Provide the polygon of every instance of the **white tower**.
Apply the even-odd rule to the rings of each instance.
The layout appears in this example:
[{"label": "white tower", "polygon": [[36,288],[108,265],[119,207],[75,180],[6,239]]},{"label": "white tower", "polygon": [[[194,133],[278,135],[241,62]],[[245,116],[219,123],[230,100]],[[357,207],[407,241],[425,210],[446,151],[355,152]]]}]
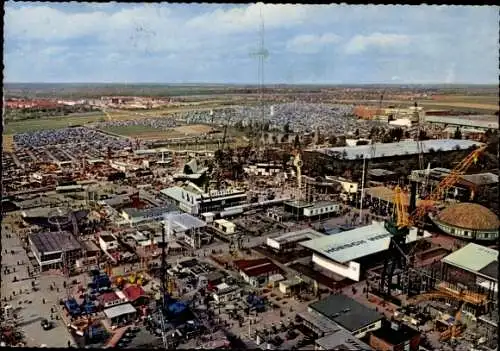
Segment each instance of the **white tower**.
[{"label": "white tower", "polygon": [[297,153],[295,157],[294,158],[294,166],[296,167],[297,185],[297,200],[301,200],[302,198],[302,178],[301,169],[303,164],[300,153]]}]

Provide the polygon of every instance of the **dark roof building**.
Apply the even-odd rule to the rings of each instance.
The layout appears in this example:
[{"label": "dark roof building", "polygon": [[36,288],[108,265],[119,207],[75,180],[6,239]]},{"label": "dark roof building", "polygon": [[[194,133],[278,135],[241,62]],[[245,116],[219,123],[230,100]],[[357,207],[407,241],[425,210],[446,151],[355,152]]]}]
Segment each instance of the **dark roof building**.
[{"label": "dark roof building", "polygon": [[406,325],[399,323],[393,323],[385,321],[380,329],[373,331],[370,336],[369,339],[370,346],[377,350],[386,350],[390,351],[403,350],[418,351],[420,342],[420,332]]},{"label": "dark roof building", "polygon": [[40,254],[45,255],[66,251],[80,250],[82,248],[81,245],[73,235],[68,232],[63,231],[59,232],[48,232],[34,233],[30,235],[29,239],[32,244]]},{"label": "dark roof building", "polygon": [[57,269],[64,265],[68,265],[72,266],[82,254],[82,246],[74,236],[70,233],[65,231],[59,232],[48,232],[34,233],[30,234],[29,239],[31,249],[42,270],[53,269]]},{"label": "dark roof building", "polygon": [[143,288],[137,285],[130,285],[128,286],[122,290],[124,294],[127,298],[132,304],[133,305],[139,305],[147,302],[147,296]]},{"label": "dark roof building", "polygon": [[384,317],[381,313],[375,311],[344,295],[338,294],[340,295],[332,295],[322,300],[313,303],[309,305],[309,309],[314,312],[318,313],[333,321],[357,337],[363,337],[368,331],[375,330],[381,327],[381,324]]},{"label": "dark roof building", "polygon": [[266,283],[271,275],[280,273],[283,273],[282,270],[269,259],[267,258],[261,258],[263,259],[245,260],[237,260],[233,262],[233,263],[240,273],[246,282],[250,284],[255,287]]}]

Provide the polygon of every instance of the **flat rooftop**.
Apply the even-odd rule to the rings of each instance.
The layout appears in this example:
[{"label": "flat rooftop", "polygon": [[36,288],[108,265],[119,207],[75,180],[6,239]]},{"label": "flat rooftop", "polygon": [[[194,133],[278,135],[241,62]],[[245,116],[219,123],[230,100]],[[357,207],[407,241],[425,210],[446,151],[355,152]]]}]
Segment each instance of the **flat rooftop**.
[{"label": "flat rooftop", "polygon": [[305,229],[285,234],[277,237],[271,238],[270,239],[275,241],[281,244],[296,242],[305,240],[309,240],[319,238],[324,236],[325,235],[312,229],[306,228],[308,229]]},{"label": "flat rooftop", "polygon": [[470,116],[465,115],[463,116],[425,116],[425,122],[430,123],[439,123],[451,125],[464,126],[480,128],[487,129],[499,129],[498,117],[494,115],[490,115]]},{"label": "flat rooftop", "polygon": [[50,232],[34,233],[30,234],[30,240],[36,248],[41,254],[45,254],[61,252],[65,250],[69,251],[81,249],[81,245],[74,236],[70,233],[65,231],[59,232]]},{"label": "flat rooftop", "polygon": [[312,313],[308,311],[303,311],[296,314],[301,318],[307,321],[313,325],[322,332],[326,334],[333,333],[337,331],[341,330],[341,327],[329,319],[322,315],[316,313]]},{"label": "flat rooftop", "polygon": [[[299,243],[300,245],[326,257],[336,262],[344,264],[351,261],[387,250],[389,246],[391,234],[384,228],[384,223],[374,221],[373,224],[342,232],[332,236],[327,236]],[[417,228],[411,228],[409,234],[406,239],[406,243],[414,242],[421,239],[417,234]],[[424,237],[428,237],[432,236],[428,232],[424,232]]]},{"label": "flat rooftop", "polygon": [[290,200],[288,201],[284,201],[284,204],[294,207],[301,208],[311,207],[312,205],[312,203],[300,200]]},{"label": "flat rooftop", "polygon": [[331,201],[315,201],[317,202],[313,202],[311,208],[315,209],[318,208],[322,208],[328,206],[334,206],[339,204]]},{"label": "flat rooftop", "polygon": [[333,321],[341,326],[350,332],[354,332],[364,327],[374,323],[385,318],[382,314],[365,306],[358,302],[342,294],[331,295],[324,299],[313,303],[309,305],[311,309]]},{"label": "flat rooftop", "polygon": [[165,219],[166,222],[171,221],[172,226],[174,230],[183,231],[201,228],[206,227],[206,223],[203,221],[189,214],[185,213],[180,213],[170,213],[166,214]]},{"label": "flat rooftop", "polygon": [[362,351],[373,350],[370,346],[358,339],[348,332],[342,329],[339,329],[332,334],[328,335],[316,340],[316,344],[320,346],[323,350],[335,350]]},{"label": "flat rooftop", "polygon": [[113,235],[109,234],[101,234],[99,237],[105,242],[111,242],[116,241],[116,239]]},{"label": "flat rooftop", "polygon": [[416,330],[404,324],[400,323],[396,323],[384,322],[382,328],[371,332],[372,334],[378,338],[388,342],[393,345],[398,345],[404,342],[412,339],[412,338],[420,333]]},{"label": "flat rooftop", "polygon": [[[379,186],[375,187],[372,187],[364,189],[365,195],[368,195],[377,199],[378,199],[382,200],[386,202],[393,203],[395,194],[394,190],[388,187],[384,186]],[[404,205],[409,206],[409,200],[408,196],[403,196]],[[417,206],[421,201],[422,200],[417,200]]]},{"label": "flat rooftop", "polygon": [[[418,142],[411,140],[409,141],[403,141],[392,143],[377,143],[375,149],[375,154],[374,158],[378,158],[407,155],[414,155],[419,153]],[[310,149],[306,151],[313,151],[325,154],[329,156],[338,155],[343,159],[352,160],[360,159],[364,158],[369,159],[371,158],[371,145],[359,145],[361,146],[345,147],[338,147],[318,149]],[[459,150],[466,150],[472,146],[482,147],[483,143],[477,142],[470,140],[442,139],[435,140],[428,140],[422,141],[423,152],[428,153],[431,149],[436,150],[448,151]]]},{"label": "flat rooftop", "polygon": [[498,251],[484,246],[473,243],[469,243],[469,244],[444,257],[441,261],[445,263],[470,272],[475,274],[482,275],[493,280],[498,281]]},{"label": "flat rooftop", "polygon": [[368,172],[370,175],[379,177],[382,176],[391,176],[396,174],[395,172],[388,170],[379,168],[375,168],[368,171]]},{"label": "flat rooftop", "polygon": [[219,220],[215,220],[214,222],[220,225],[222,225],[228,227],[233,227],[237,226],[233,223],[225,219],[217,219]]}]

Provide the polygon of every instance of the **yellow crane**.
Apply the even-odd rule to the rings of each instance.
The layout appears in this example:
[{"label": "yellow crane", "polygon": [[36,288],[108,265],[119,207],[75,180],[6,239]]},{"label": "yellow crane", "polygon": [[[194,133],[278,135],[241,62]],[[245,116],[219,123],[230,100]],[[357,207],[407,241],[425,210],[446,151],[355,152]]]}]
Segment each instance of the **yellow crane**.
[{"label": "yellow crane", "polygon": [[398,229],[408,228],[414,225],[424,217],[429,212],[435,207],[435,204],[443,198],[448,190],[457,183],[461,175],[465,173],[472,164],[477,162],[478,158],[486,148],[488,146],[484,145],[474,150],[455,167],[434,189],[430,195],[419,204],[411,215],[408,214],[405,209],[406,203],[405,196],[399,186],[395,188],[394,203],[396,214],[396,225]]},{"label": "yellow crane", "polygon": [[[472,163],[477,162],[478,157],[486,148],[486,146],[481,146],[473,151],[456,166],[436,187],[426,200],[421,201],[413,213],[409,214],[406,209],[407,202],[401,188],[397,185],[394,195],[394,210],[392,218],[386,220],[384,226],[387,231],[391,234],[391,238],[389,246],[389,253],[386,257],[380,281],[380,290],[385,294],[390,294],[392,283],[396,269],[404,269],[405,266],[415,267],[414,254],[421,243],[426,242],[423,240],[418,240],[417,242],[407,254],[402,248],[406,243],[406,238],[409,233],[410,228],[416,224],[421,222],[424,216],[435,209],[435,205],[443,196],[459,179],[461,175],[465,173]],[[418,233],[421,233],[419,228]],[[417,225],[417,228],[421,227]]]}]

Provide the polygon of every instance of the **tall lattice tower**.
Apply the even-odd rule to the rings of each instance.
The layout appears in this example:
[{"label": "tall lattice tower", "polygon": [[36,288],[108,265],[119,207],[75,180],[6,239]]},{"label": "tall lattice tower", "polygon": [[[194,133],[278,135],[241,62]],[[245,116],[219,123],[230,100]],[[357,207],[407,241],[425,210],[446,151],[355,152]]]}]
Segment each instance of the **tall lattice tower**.
[{"label": "tall lattice tower", "polygon": [[259,124],[258,129],[255,133],[252,147],[256,147],[260,146],[260,140],[263,135],[263,128],[265,119],[264,92],[265,70],[265,61],[269,54],[269,53],[265,47],[265,29],[264,20],[261,6],[260,11],[260,32],[259,49],[255,52],[252,55],[258,58],[258,74],[259,96],[259,118],[258,116]]}]

